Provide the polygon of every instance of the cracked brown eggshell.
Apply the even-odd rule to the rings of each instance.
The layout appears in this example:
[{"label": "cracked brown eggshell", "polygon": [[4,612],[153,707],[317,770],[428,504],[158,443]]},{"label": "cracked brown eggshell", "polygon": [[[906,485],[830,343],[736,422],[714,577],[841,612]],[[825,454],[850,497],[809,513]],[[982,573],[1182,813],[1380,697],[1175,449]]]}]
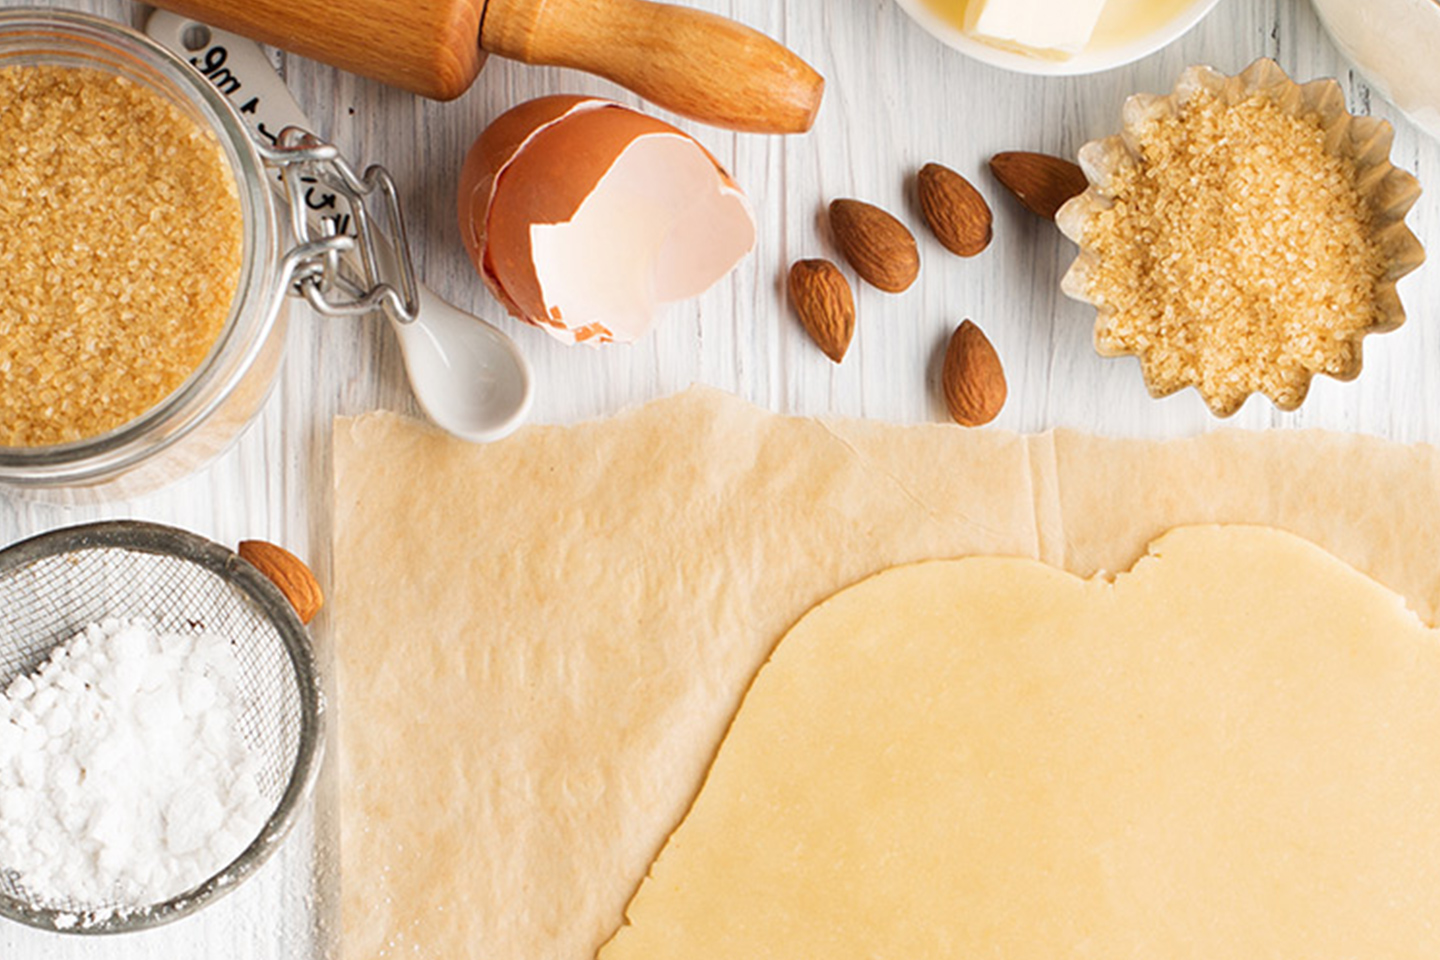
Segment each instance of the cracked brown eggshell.
[{"label": "cracked brown eggshell", "polygon": [[489,289],[510,313],[569,343],[627,342],[648,330],[662,304],[697,296],[724,276],[755,246],[755,222],[747,198],[714,157],[689,135],[667,123],[612,101],[576,96],[550,96],[523,103],[497,118],[475,141],[462,168],[458,209],[462,236],[470,258]]}]

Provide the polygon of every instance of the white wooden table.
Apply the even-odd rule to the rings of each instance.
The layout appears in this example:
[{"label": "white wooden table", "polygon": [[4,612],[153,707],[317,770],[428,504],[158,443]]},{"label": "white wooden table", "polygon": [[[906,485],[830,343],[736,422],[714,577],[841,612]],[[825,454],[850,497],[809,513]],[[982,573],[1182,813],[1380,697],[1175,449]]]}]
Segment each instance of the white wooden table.
[{"label": "white wooden table", "polygon": [[[1440,143],[1428,139],[1354,76],[1323,32],[1308,0],[1226,0],[1183,40],[1133,66],[1074,80],[1023,77],[980,65],[941,46],[909,21],[891,0],[690,0],[692,4],[743,20],[791,45],[829,78],[827,100],[812,134],[787,139],[733,134],[682,122],[728,166],[756,204],[759,246],[734,274],[701,299],[676,307],[647,338],[630,347],[568,348],[504,316],[476,277],[461,246],[453,205],[460,164],[468,145],[491,118],[524,99],[555,92],[591,92],[638,102],[612,85],[573,72],[533,69],[492,59],[474,88],[455,103],[434,104],[296,57],[277,56],[291,88],[319,129],[358,161],[385,163],[401,184],[421,277],[444,297],[499,324],[516,338],[537,376],[533,420],[561,423],[600,416],[704,381],[778,412],[856,416],[906,422],[943,419],[936,383],[945,337],[962,318],[972,317],[988,332],[1006,364],[1011,398],[995,426],[1026,432],[1066,425],[1111,435],[1167,437],[1226,427],[1360,431],[1404,441],[1440,442],[1440,267],[1423,268],[1401,284],[1410,319],[1400,331],[1365,341],[1365,373],[1350,385],[1319,379],[1301,411],[1282,415],[1256,397],[1231,421],[1214,421],[1192,390],[1158,402],[1148,398],[1133,360],[1102,360],[1091,350],[1092,311],[1059,295],[1058,282],[1074,250],[1053,228],[1020,209],[989,176],[983,163],[994,152],[1020,148],[1071,155],[1087,140],[1113,132],[1127,93],[1167,90],[1183,66],[1201,61],[1233,73],[1261,55],[1274,57],[1296,78],[1338,77],[1355,109],[1387,117],[1397,126],[1394,160],[1432,186],[1408,221],[1434,255],[1440,255]],[[87,509],[60,509],[0,495],[0,544],[77,521],[130,516],[178,525],[227,543],[256,536],[282,543],[310,560],[324,583],[329,567],[331,417],[383,407],[413,413],[396,342],[381,322],[322,321],[297,306],[290,328],[286,366],[265,409],[237,444],[207,470],[154,496]],[[331,851],[330,800],[322,796],[283,850],[246,886],[201,914],[150,933],[95,939],[44,935],[0,921],[0,958],[285,958],[326,955],[334,946],[325,890],[313,877]],[[858,331],[845,364],[833,366],[809,341],[783,303],[783,272],[794,258],[836,254],[821,227],[820,210],[834,196],[867,198],[915,224],[924,263],[918,284],[899,297],[857,285]],[[970,262],[951,257],[921,228],[913,193],[913,172],[935,159],[969,176],[990,198],[997,217],[993,247]],[[140,25],[145,11],[123,0],[66,0],[68,5]],[[324,615],[315,624],[320,643],[328,639]]]}]

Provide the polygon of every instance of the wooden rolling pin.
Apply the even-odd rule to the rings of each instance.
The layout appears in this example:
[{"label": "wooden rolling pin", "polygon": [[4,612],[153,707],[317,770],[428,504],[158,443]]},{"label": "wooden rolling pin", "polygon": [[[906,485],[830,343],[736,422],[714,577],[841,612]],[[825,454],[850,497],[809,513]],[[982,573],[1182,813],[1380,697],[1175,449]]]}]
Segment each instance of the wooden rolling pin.
[{"label": "wooden rolling pin", "polygon": [[527,63],[571,67],[606,77],[675,112],[706,123],[737,130],[773,133],[803,132],[811,127],[823,94],[824,79],[790,50],[760,33],[717,15],[647,0],[242,0],[152,0],[158,7],[436,99],[451,99],[463,93],[476,78],[488,52]]}]

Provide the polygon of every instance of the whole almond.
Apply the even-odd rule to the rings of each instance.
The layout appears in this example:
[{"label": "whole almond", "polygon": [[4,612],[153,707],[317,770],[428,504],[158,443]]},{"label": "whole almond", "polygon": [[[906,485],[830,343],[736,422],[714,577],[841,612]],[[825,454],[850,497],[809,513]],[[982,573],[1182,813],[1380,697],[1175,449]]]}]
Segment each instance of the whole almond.
[{"label": "whole almond", "polygon": [[294,608],[302,623],[308,624],[323,606],[324,598],[319,585],[310,569],[293,554],[281,547],[265,541],[247,540],[239,543],[237,550],[240,557],[251,564],[277,586]]},{"label": "whole almond", "polygon": [[999,414],[1007,398],[1007,386],[1000,360],[991,343],[977,325],[967,319],[952,334],[943,363],[942,388],[946,405],[952,418],[961,425],[972,427],[989,423]]},{"label": "whole almond", "polygon": [[1004,152],[991,157],[990,168],[996,177],[1027,209],[1044,218],[1054,220],[1059,208],[1070,199],[1084,192],[1088,185],[1087,177],[1078,165],[1062,158],[1032,152]]},{"label": "whole almond", "polygon": [[788,278],[788,290],[791,303],[804,328],[819,347],[832,361],[839,363],[843,358],[852,339],[855,323],[855,311],[852,292],[849,283],[833,263],[822,259],[799,260],[791,267]]},{"label": "whole almond", "polygon": [[972,257],[983,251],[989,244],[993,235],[993,215],[985,199],[971,183],[958,173],[938,163],[927,163],[917,174],[918,195],[922,212],[932,232],[945,248],[961,257]]},{"label": "whole almond", "polygon": [[847,260],[862,278],[883,291],[897,293],[906,290],[916,279],[919,269],[919,252],[914,236],[897,218],[875,206],[858,200],[840,199],[832,202],[829,208],[832,229],[837,243]]}]

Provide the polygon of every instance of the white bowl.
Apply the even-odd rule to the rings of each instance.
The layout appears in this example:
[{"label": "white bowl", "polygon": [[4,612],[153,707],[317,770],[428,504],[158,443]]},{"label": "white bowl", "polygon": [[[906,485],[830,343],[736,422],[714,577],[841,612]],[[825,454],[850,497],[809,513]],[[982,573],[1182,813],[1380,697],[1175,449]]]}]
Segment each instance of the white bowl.
[{"label": "white bowl", "polygon": [[927,0],[897,0],[900,6],[926,30],[947,45],[975,59],[990,65],[1027,74],[1061,76],[1094,73],[1128,64],[1160,49],[1180,37],[1211,11],[1217,0],[1109,0],[1089,44],[1073,57],[1061,60],[1030,56],[981,42],[968,35],[958,26],[939,15]]},{"label": "white bowl", "polygon": [[1432,136],[1440,140],[1440,0],[1368,0],[1362,3],[1351,0],[1314,0],[1320,17],[1336,44],[1374,87]]}]

